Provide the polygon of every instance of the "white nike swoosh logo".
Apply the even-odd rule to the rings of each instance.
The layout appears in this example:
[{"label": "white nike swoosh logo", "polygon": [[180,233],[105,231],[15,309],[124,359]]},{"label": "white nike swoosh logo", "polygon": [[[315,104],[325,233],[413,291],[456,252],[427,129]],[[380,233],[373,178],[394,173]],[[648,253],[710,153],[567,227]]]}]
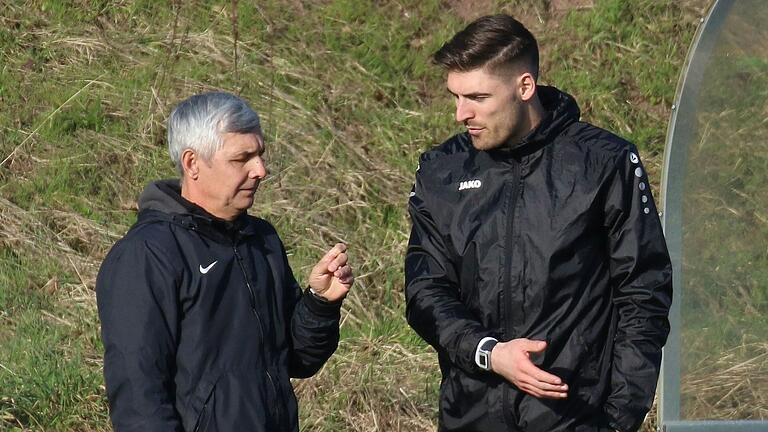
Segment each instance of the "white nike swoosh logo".
[{"label": "white nike swoosh logo", "polygon": [[205,274],[209,272],[209,270],[219,261],[215,261],[206,267],[204,267],[201,265],[199,266],[199,270],[201,274]]}]

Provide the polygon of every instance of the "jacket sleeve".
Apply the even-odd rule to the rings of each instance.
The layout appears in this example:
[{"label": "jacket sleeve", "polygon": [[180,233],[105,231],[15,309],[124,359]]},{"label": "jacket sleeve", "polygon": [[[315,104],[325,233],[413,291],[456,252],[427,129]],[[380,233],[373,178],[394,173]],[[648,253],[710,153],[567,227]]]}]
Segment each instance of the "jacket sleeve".
[{"label": "jacket sleeve", "polygon": [[110,252],[101,267],[96,284],[98,309],[105,352],[104,361],[104,372],[111,417],[115,431],[182,431],[179,417],[174,406],[175,397],[173,380],[178,331],[177,326],[179,317],[176,273],[164,254],[147,242],[135,241],[128,243],[124,240]]},{"label": "jacket sleeve", "polygon": [[610,184],[605,209],[605,221],[609,236],[608,242],[613,299],[618,321],[613,353],[611,376],[611,392],[604,408],[611,421],[613,427],[621,431],[635,431],[640,427],[653,402],[661,361],[661,351],[669,332],[668,314],[672,298],[672,274],[671,265],[657,210],[654,204],[646,174],[635,149],[632,145],[618,163]]},{"label": "jacket sleeve", "polygon": [[288,285],[287,289],[292,293],[289,307],[290,325],[290,350],[289,373],[292,378],[306,378],[315,374],[325,363],[335,351],[338,346],[340,336],[339,332],[341,301],[335,302],[324,302],[318,299],[307,289],[302,292],[292,273],[284,249],[283,253],[285,274],[284,279]]},{"label": "jacket sleeve", "polygon": [[474,359],[477,346],[481,339],[491,334],[468,309],[461,301],[459,295],[459,278],[449,250],[421,194],[425,193],[417,171],[416,183],[412,192],[408,208],[412,224],[411,234],[405,259],[405,281],[406,317],[411,327],[428,343],[453,364],[469,373],[479,371]]}]

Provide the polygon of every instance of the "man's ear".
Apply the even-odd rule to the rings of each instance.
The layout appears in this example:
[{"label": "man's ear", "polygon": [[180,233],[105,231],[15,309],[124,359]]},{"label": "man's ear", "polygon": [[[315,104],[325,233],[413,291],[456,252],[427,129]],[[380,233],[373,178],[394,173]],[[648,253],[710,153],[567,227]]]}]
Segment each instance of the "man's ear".
[{"label": "man's ear", "polygon": [[184,173],[184,177],[188,178],[191,180],[197,180],[199,173],[199,163],[201,162],[199,157],[195,151],[191,149],[186,149],[182,152],[181,159],[181,166]]},{"label": "man's ear", "polygon": [[524,72],[519,79],[519,95],[522,101],[528,102],[533,98],[536,93],[536,81],[533,75],[529,72]]}]

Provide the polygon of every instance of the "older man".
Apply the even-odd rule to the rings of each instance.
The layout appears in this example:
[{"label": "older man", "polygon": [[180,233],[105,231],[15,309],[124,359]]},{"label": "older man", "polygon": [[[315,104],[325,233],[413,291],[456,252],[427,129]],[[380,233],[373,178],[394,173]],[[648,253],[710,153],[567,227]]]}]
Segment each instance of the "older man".
[{"label": "older man", "polygon": [[338,243],[323,256],[309,275],[309,288],[302,292],[296,283],[279,236],[268,222],[247,214],[259,184],[268,175],[263,156],[264,144],[258,116],[241,98],[225,93],[208,93],[192,97],[178,104],[168,122],[168,149],[182,179],[151,183],[140,195],[138,221],[112,249],[102,265],[97,282],[97,297],[105,351],[104,370],[112,421],[116,431],[298,431],[297,403],[289,378],[312,376],[338,347],[340,306],[354,280],[347,261],[346,246]]}]

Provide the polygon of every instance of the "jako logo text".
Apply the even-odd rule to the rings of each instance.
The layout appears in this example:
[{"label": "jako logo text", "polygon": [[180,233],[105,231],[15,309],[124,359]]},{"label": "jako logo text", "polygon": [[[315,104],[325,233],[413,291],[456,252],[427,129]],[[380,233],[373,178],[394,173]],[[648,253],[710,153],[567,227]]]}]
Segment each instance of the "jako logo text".
[{"label": "jako logo text", "polygon": [[460,191],[462,190],[475,188],[479,188],[483,185],[482,184],[480,180],[474,179],[476,180],[469,180],[460,182],[458,190]]}]

